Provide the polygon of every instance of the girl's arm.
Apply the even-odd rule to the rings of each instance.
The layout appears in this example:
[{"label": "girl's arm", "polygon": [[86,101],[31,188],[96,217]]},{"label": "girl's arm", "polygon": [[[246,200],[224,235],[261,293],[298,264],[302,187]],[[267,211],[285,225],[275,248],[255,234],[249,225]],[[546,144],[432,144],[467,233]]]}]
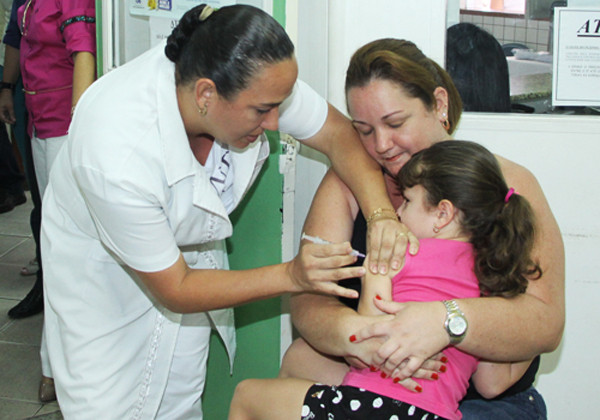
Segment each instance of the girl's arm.
[{"label": "girl's arm", "polygon": [[472,379],[476,389],[484,398],[489,399],[494,398],[501,394],[517,382],[525,373],[533,360],[529,360],[522,362],[515,362],[497,363],[484,361],[480,362],[476,371],[473,375]]},{"label": "girl's arm", "polygon": [[388,275],[372,274],[369,270],[361,280],[362,284],[358,307],[358,313],[362,315],[381,315],[386,313],[383,312],[374,305],[374,299],[378,299],[392,300],[392,278]]}]

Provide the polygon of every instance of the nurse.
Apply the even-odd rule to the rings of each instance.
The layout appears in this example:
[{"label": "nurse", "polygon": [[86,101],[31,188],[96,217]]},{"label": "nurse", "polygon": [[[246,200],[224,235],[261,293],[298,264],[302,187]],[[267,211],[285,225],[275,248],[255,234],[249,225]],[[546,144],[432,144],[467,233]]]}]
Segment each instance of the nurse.
[{"label": "nurse", "polygon": [[335,169],[358,196],[364,212],[372,215],[370,252],[383,266],[397,263],[395,254],[407,237],[398,222],[380,210],[391,207],[380,172],[364,152],[349,122],[302,82],[296,80],[297,70],[292,44],[282,28],[269,15],[254,7],[237,5],[214,10],[201,4],[187,12],[164,45],[157,47],[97,80],[83,95],[74,114],[67,141],[56,160],[44,202],[42,236],[45,271],[45,329],[60,407],[65,419],[130,418],[202,418],[200,398],[203,388],[211,327],[218,330],[233,361],[235,338],[232,306],[295,291],[313,291],[351,297],[357,293],[336,285],[338,279],[362,275],[363,267],[342,267],[354,261],[348,242],[331,246],[306,244],[294,261],[245,271],[229,271],[224,240],[233,233],[229,215],[253,183],[269,153],[263,131],[280,129],[329,155]]}]

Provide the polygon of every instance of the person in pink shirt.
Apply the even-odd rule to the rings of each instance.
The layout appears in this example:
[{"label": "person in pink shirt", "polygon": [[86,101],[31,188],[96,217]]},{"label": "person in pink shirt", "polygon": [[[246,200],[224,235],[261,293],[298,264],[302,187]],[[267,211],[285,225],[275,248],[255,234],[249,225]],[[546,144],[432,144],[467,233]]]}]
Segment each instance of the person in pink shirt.
[{"label": "person in pink shirt", "polygon": [[42,198],[48,181],[48,175],[55,157],[66,137],[72,114],[79,97],[95,79],[95,61],[96,47],[95,30],[95,2],[91,0],[67,0],[51,1],[29,0],[19,8],[17,17],[22,36],[20,46],[20,63],[26,100],[26,107],[29,113],[28,132],[32,140],[34,163],[39,187]]},{"label": "person in pink shirt", "polygon": [[[455,140],[440,142],[413,155],[400,171],[396,181],[405,201],[396,212],[421,242],[417,256],[407,253],[403,266],[392,277],[368,272],[362,280],[362,290],[358,308],[359,313],[366,315],[382,315],[375,302],[385,300],[406,301],[443,301],[445,306],[456,313],[455,323],[468,325],[453,299],[484,296],[512,297],[525,291],[529,280],[538,279],[543,273],[531,256],[534,240],[534,222],[532,210],[527,200],[507,186],[496,158],[484,147],[472,142]],[[465,394],[471,377],[479,392],[491,399],[521,378],[531,361],[503,364],[484,362],[450,345],[436,358],[438,363],[445,363],[441,374],[425,370],[400,384],[398,378],[390,378],[373,367],[362,369],[353,368],[347,373],[341,386],[321,385],[299,378],[246,380],[239,384],[231,404],[229,420],[318,419],[340,418],[349,419],[386,419],[431,418],[460,419],[459,403]],[[462,336],[458,334],[452,344],[458,344]]]},{"label": "person in pink shirt", "polygon": [[[27,132],[31,139],[33,161],[40,197],[42,197],[47,186],[51,167],[60,149],[67,138],[67,133],[75,106],[80,97],[96,78],[95,2],[91,0],[59,0],[53,1],[31,0],[15,0],[7,34],[8,39],[5,67],[12,70],[5,72],[3,80],[5,84],[14,86],[20,72],[23,82],[28,119]],[[39,270],[35,284],[26,297],[8,312],[12,318],[23,318],[40,312],[43,308],[43,279],[41,258],[38,257]],[[42,402],[55,400],[54,386],[44,338],[42,337],[41,355],[43,376],[40,386],[39,397]],[[15,124],[15,115],[12,95],[3,92],[0,104],[0,118],[4,123]]]}]

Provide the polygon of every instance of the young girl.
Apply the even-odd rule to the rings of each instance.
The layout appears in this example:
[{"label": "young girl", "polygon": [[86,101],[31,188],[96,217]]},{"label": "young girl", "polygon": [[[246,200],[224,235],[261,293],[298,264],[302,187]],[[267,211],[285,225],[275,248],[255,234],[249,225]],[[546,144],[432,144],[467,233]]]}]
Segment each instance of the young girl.
[{"label": "young girl", "polygon": [[[389,277],[369,274],[364,277],[358,311],[365,314],[378,314],[375,302],[381,299],[408,301],[439,301],[448,308],[454,307],[451,298],[499,295],[510,297],[524,292],[529,279],[538,279],[543,272],[531,257],[534,235],[533,216],[528,202],[507,186],[495,157],[485,148],[475,143],[457,140],[440,142],[414,155],[400,171],[397,181],[405,200],[397,212],[402,220],[421,241],[418,256],[407,255],[404,264],[390,282]],[[375,419],[434,418],[461,419],[457,404],[464,396],[471,376],[478,391],[487,398],[498,395],[521,377],[529,362],[506,364],[483,362],[449,345],[444,351],[443,360],[447,361],[447,371],[441,375],[433,374],[429,380],[416,379],[410,390],[398,384],[399,379],[386,377],[374,367],[360,370],[352,368],[340,386],[318,385],[302,379],[243,380],[238,386],[231,405],[229,420],[262,419],[362,419],[368,416]],[[463,337],[456,337],[454,343],[460,342]]]}]

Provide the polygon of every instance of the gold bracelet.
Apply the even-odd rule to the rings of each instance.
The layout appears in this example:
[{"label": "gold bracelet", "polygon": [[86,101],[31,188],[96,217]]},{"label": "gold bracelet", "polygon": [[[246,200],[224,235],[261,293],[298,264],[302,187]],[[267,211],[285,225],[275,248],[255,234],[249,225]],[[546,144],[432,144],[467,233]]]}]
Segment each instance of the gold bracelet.
[{"label": "gold bracelet", "polygon": [[398,219],[395,210],[388,208],[379,208],[375,210],[371,213],[371,215],[366,219],[367,225],[368,225],[374,221],[376,220],[383,219],[389,219],[396,220]]}]

